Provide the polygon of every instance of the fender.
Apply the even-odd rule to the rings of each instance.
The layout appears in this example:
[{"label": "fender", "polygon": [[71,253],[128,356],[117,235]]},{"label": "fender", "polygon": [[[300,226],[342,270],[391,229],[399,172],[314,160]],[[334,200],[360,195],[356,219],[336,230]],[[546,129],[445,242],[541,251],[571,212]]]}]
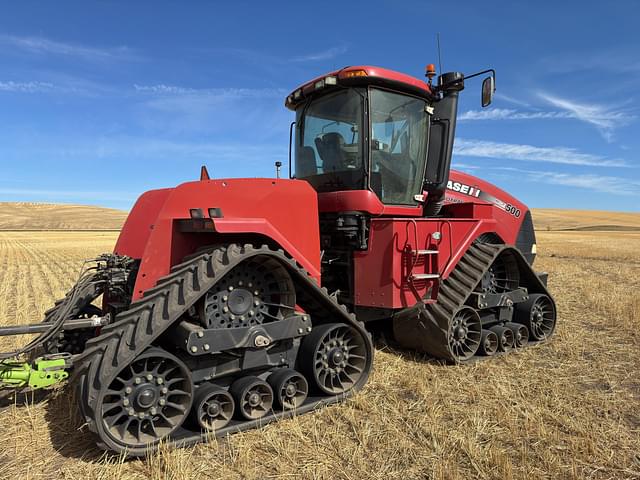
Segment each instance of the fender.
[{"label": "fender", "polygon": [[[133,301],[141,298],[144,292],[154,286],[159,278],[168,274],[172,267],[201,247],[225,242],[225,237],[249,243],[257,236],[261,242],[269,241],[281,247],[301,265],[320,284],[320,255],[317,194],[306,181],[255,178],[257,179],[228,179],[206,180],[184,183],[174,188],[150,191],[142,195],[137,201],[126,222],[115,247],[115,253],[141,260],[134,290]],[[191,213],[194,209],[202,211],[205,220],[213,222],[213,228],[207,231],[195,232],[180,231],[178,220],[191,221]],[[210,217],[210,210],[215,208],[214,217]]]},{"label": "fender", "polygon": [[[530,215],[528,207],[522,202],[503,190],[488,182],[472,175],[451,169],[445,197],[445,210],[442,215],[456,217],[446,213],[455,211],[454,205],[470,203],[474,204],[489,205],[493,207],[492,217],[496,220],[496,232],[506,244],[517,245],[518,234],[526,220]],[[522,252],[526,254],[530,252]]]}]

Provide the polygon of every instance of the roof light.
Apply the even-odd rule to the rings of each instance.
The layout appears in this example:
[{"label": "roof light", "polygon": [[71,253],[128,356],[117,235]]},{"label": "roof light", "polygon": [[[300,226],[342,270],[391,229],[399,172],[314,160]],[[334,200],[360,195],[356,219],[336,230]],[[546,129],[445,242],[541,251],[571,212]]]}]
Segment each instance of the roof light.
[{"label": "roof light", "polygon": [[367,72],[364,70],[354,70],[350,71],[347,71],[343,73],[344,77],[349,78],[358,77],[362,77],[367,76]]},{"label": "roof light", "polygon": [[302,96],[302,89],[297,89],[293,94],[294,101],[295,100],[299,100]]},{"label": "roof light", "polygon": [[293,103],[293,99],[292,95],[289,95],[286,99],[286,103],[288,104]]},{"label": "roof light", "polygon": [[324,78],[325,84],[326,85],[337,85],[337,78],[334,76],[328,76]]},{"label": "roof light", "polygon": [[436,75],[436,69],[434,64],[428,64],[425,69],[426,70],[425,75],[427,77],[430,79]]},{"label": "roof light", "polygon": [[320,81],[315,82],[314,87],[315,89],[319,89],[324,88],[325,84],[325,80],[324,79],[318,80]]}]

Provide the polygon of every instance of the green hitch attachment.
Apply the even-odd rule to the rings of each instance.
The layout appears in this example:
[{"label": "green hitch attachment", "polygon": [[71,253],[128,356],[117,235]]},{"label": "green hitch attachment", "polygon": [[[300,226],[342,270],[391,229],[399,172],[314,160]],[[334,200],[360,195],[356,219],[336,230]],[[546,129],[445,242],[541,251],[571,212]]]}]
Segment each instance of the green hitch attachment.
[{"label": "green hitch attachment", "polygon": [[61,383],[68,378],[69,374],[67,370],[71,367],[69,354],[58,354],[56,355],[47,355],[38,358],[31,364],[24,362],[3,360],[5,361],[0,361],[0,388],[11,388],[20,389],[25,387],[29,387],[34,390],[53,386]]}]

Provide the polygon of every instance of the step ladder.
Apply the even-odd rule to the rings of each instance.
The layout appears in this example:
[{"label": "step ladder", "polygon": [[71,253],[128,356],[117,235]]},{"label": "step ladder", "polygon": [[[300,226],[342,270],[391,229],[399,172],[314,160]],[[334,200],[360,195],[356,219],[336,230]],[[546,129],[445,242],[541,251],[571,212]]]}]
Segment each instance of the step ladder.
[{"label": "step ladder", "polygon": [[[429,257],[438,255],[439,251],[436,249],[432,249],[414,250],[410,248],[405,251],[413,265],[407,277],[407,281],[418,301],[420,301],[426,304],[431,303],[435,303],[436,299],[436,293],[440,278],[440,273],[414,273],[413,270],[421,257],[425,258],[425,267],[429,265],[433,266],[433,262],[428,262],[426,261]],[[414,283],[416,281],[424,281],[428,280],[432,281],[427,297],[421,297]]]}]

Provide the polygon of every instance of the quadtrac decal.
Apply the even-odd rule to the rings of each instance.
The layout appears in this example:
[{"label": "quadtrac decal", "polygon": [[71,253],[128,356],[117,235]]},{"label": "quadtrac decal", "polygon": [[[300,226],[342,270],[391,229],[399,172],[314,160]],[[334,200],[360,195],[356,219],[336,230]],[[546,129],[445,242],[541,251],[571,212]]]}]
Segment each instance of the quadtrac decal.
[{"label": "quadtrac decal", "polygon": [[[462,183],[449,180],[447,184],[447,189],[456,192],[476,198],[492,204],[517,218],[521,217],[521,212],[518,208],[487,193],[474,186],[467,185]],[[445,198],[455,203],[460,203],[460,200],[449,197]]]}]

